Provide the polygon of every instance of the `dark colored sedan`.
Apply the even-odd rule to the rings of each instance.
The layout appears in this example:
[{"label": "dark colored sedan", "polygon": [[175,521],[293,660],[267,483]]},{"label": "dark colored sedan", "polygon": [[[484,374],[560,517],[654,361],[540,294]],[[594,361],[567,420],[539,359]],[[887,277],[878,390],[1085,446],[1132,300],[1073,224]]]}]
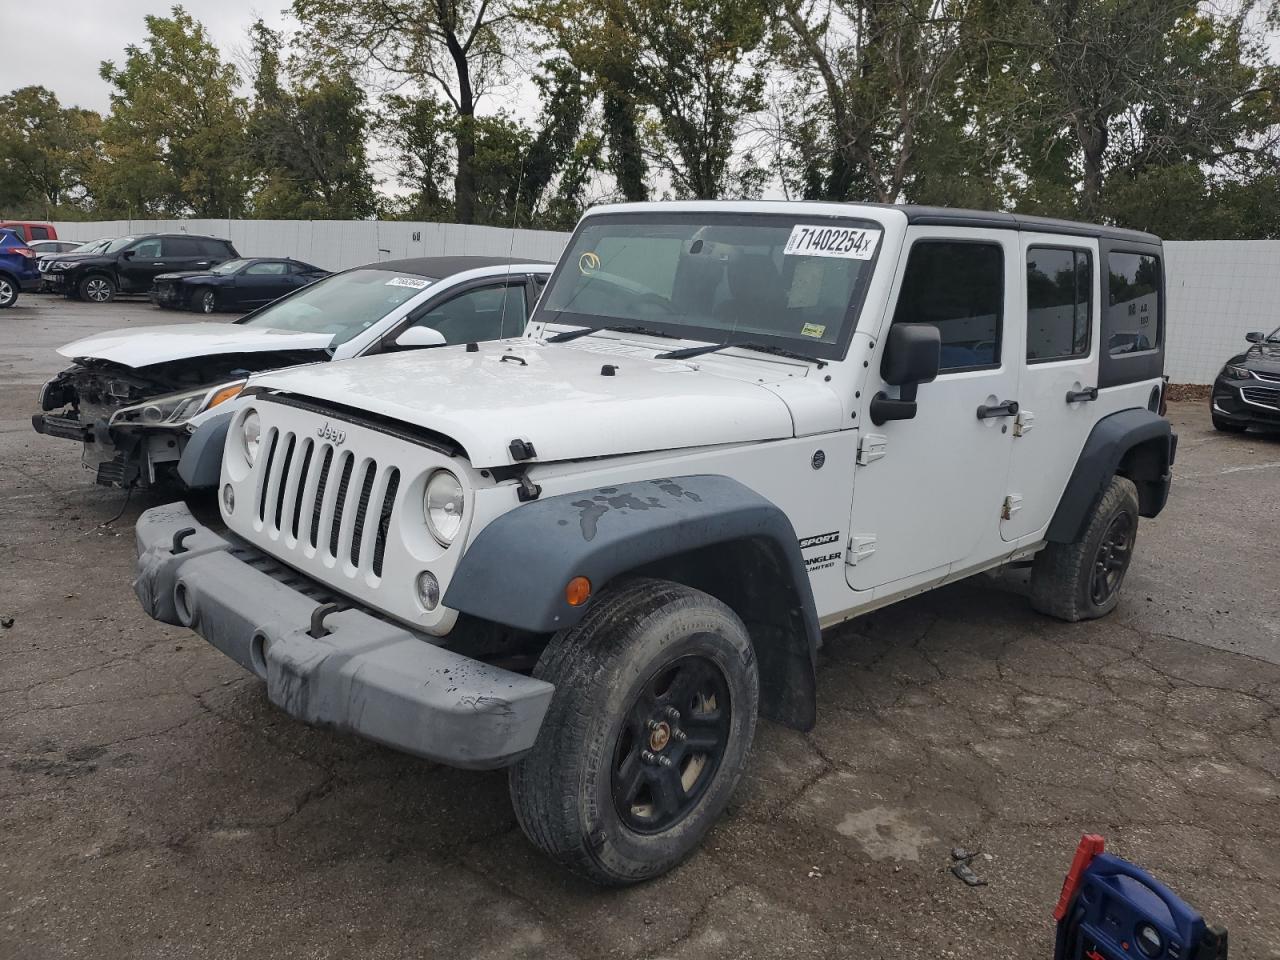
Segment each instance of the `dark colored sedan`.
[{"label": "dark colored sedan", "polygon": [[1257,331],[1247,334],[1246,339],[1251,345],[1246,351],[1231,358],[1223,368],[1214,383],[1211,402],[1212,422],[1219,431],[1241,432],[1251,425],[1280,428],[1280,327],[1267,335]]},{"label": "dark colored sedan", "polygon": [[209,270],[162,274],[156,278],[152,298],[158,306],[177,309],[191,309],[208,314],[220,310],[248,310],[267,304],[294,290],[329,276],[330,272],[308,264],[287,258],[240,258],[227,261]]}]

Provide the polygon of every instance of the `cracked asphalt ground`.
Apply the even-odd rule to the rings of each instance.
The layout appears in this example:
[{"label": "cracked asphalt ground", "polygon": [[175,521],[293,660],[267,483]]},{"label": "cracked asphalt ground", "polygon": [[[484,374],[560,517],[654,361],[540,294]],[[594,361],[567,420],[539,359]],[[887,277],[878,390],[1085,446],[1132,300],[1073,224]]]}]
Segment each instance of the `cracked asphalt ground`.
[{"label": "cracked asphalt ground", "polygon": [[[51,347],[96,328],[174,321],[145,304],[93,306],[30,296],[0,315],[0,609],[16,623],[0,632],[0,957],[615,957],[1050,958],[1051,911],[1080,833],[1102,832],[1112,850],[1142,863],[1231,932],[1232,958],[1280,958],[1280,619],[1276,611],[1276,538],[1280,525],[1280,439],[1214,434],[1202,403],[1176,406],[1171,415],[1182,438],[1172,499],[1163,517],[1144,523],[1121,607],[1105,621],[1068,626],[1035,615],[1024,600],[1025,573],[978,578],[875,613],[829,635],[820,670],[820,723],[808,736],[762,723],[750,769],[730,814],[687,864],[659,882],[622,892],[600,892],[568,878],[529,849],[509,811],[504,774],[456,772],[294,722],[270,707],[261,684],[188,632],[149,621],[131,596],[132,521],[146,504],[138,496],[115,524],[123,494],[94,488],[71,443],[35,436],[28,423],[38,385],[61,366]],[[947,870],[954,845],[981,850],[972,867],[989,885],[970,889]]]}]

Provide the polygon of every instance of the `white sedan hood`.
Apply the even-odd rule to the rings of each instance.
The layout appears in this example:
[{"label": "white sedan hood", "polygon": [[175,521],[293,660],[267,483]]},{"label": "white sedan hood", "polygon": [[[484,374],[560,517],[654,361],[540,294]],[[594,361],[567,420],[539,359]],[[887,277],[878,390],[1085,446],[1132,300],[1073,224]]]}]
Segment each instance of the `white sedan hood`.
[{"label": "white sedan hood", "polygon": [[136,369],[154,364],[204,356],[284,350],[319,350],[328,347],[332,339],[332,334],[299,332],[229,323],[200,322],[162,325],[112,331],[87,337],[60,347],[57,352],[70,360],[93,359],[110,361]]},{"label": "white sedan hood", "polygon": [[[652,360],[652,351],[608,356],[575,343],[560,345],[521,340],[482,344],[472,353],[460,346],[366,358],[268,373],[255,378],[253,385],[365,410],[445,434],[461,444],[474,467],[493,467],[514,463],[508,446],[515,438],[533,443],[537,461],[546,462],[718,444],[761,441],[793,436],[793,420],[787,403],[765,386],[679,361]],[[602,375],[604,365],[615,365],[616,375]]]}]

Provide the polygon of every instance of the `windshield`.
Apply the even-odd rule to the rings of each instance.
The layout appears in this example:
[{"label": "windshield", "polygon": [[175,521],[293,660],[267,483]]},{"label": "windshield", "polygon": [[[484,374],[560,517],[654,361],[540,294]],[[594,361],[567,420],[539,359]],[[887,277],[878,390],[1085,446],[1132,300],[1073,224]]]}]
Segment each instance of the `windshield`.
[{"label": "windshield", "polygon": [[235,274],[245,266],[248,261],[244,259],[234,259],[218,265],[209,270],[210,273],[225,275]]},{"label": "windshield", "polygon": [[419,276],[375,269],[356,269],[332,276],[304,288],[297,293],[260,311],[243,321],[246,325],[301,332],[327,333],[333,335],[331,347],[346,342],[383,319],[397,307],[416,296],[436,281]]},{"label": "windshield", "polygon": [[110,239],[100,239],[83,243],[65,252],[82,253],[95,252],[106,248],[110,243]]},{"label": "windshield", "polygon": [[852,329],[881,233],[873,223],[846,219],[765,214],[649,213],[601,215],[589,218],[575,235],[538,309],[540,321],[596,327],[639,325],[679,337],[716,343],[747,341],[791,348],[803,353],[830,359],[840,357]]},{"label": "windshield", "polygon": [[100,252],[105,253],[113,253],[118,252],[134,242],[136,238],[130,237],[121,237],[109,242]]},{"label": "windshield", "polygon": [[1280,327],[1278,327],[1266,336],[1267,342],[1280,342]]}]

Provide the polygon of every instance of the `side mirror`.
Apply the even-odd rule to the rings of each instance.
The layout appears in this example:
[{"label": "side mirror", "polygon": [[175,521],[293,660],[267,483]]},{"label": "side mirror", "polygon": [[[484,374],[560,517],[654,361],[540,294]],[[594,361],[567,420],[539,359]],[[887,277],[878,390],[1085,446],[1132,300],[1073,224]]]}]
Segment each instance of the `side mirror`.
[{"label": "side mirror", "polygon": [[1265,334],[1262,332],[1254,331],[1246,334],[1245,338],[1247,342],[1254,343],[1260,343],[1265,341]]},{"label": "side mirror", "polygon": [[123,251],[120,255],[121,259],[128,260],[133,259],[135,255],[135,251],[131,249]]},{"label": "side mirror", "polygon": [[898,400],[891,398],[882,390],[871,400],[870,411],[872,422],[878,426],[888,421],[914,418],[917,411],[916,397],[918,384],[933,381],[938,374],[940,366],[941,339],[937,327],[930,324],[894,324],[889,330],[881,364],[881,376],[886,383],[900,387]]},{"label": "side mirror", "polygon": [[444,334],[434,328],[420,324],[411,326],[402,332],[394,341],[395,347],[406,348],[434,347],[445,345],[447,341]]}]

